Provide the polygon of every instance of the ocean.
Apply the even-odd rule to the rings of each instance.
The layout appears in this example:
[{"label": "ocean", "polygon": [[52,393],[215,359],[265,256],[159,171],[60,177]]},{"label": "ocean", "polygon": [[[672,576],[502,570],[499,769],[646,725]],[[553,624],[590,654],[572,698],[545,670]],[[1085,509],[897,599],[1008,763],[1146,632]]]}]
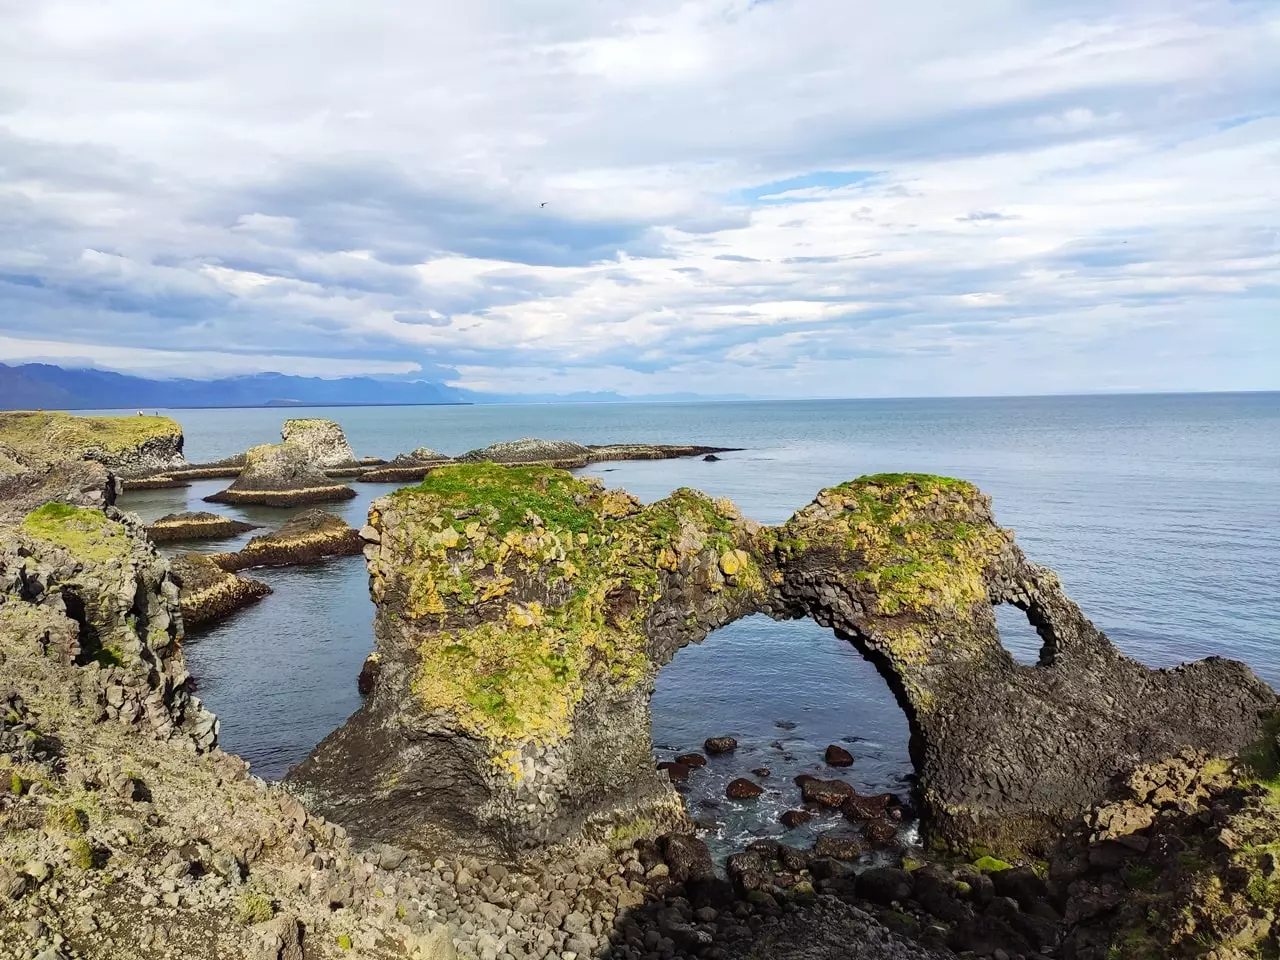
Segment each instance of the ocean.
[{"label": "ocean", "polygon": [[[733,499],[745,514],[765,523],[780,523],[824,486],[878,471],[921,471],[967,478],[992,496],[998,522],[1013,529],[1028,556],[1057,570],[1070,594],[1125,653],[1156,667],[1212,655],[1243,659],[1274,686],[1280,677],[1280,393],[715,403],[178,410],[166,412],[184,425],[188,460],[211,460],[279,439],[281,421],[290,416],[325,416],[341,422],[357,454],[390,457],[423,444],[451,454],[523,436],[603,442],[693,443],[743,448],[711,464],[700,459],[594,464],[584,470],[651,502],[684,485]],[[843,743],[857,759],[846,775],[861,791],[910,793],[906,721],[881,677],[851,646],[809,621],[780,623],[752,616],[679,653],[660,674],[652,703],[657,759],[700,747],[706,737],[730,733],[741,742],[737,753],[714,761],[683,786],[692,813],[719,850],[754,836],[784,834],[776,815],[797,803],[794,775],[825,772],[820,756],[827,743]],[[372,643],[373,612],[361,557],[304,567],[250,572],[276,589],[266,600],[186,640],[186,654],[201,696],[222,718],[222,746],[247,758],[258,775],[278,779],[359,705],[355,678]],[[127,493],[121,505],[148,520],[182,509],[212,509],[274,528],[291,511],[206,505],[200,499],[228,483],[215,479],[185,489]],[[1018,611],[998,609],[1002,641],[1020,660],[1035,661],[1039,640]],[[755,769],[769,769],[763,798],[743,803],[724,799],[724,784]],[[371,500],[395,487],[354,483],[359,498],[330,508],[360,527]],[[816,831],[844,829],[839,822],[818,822],[788,837],[798,843]],[[232,549],[245,538],[196,545],[201,550]]]}]

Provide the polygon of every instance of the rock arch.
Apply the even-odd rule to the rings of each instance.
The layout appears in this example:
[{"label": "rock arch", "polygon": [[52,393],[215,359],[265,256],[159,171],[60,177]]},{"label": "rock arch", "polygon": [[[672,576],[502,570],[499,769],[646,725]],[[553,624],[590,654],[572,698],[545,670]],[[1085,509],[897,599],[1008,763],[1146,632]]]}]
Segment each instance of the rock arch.
[{"label": "rock arch", "polygon": [[[827,489],[783,525],[768,528],[741,517],[732,503],[685,489],[646,507],[624,492],[548,468],[479,464],[442,468],[420,484],[375,502],[363,535],[376,619],[377,684],[362,708],[290,776],[320,811],[362,836],[432,849],[464,842],[502,854],[591,834],[656,830],[684,822],[681,801],[653,769],[648,702],[656,672],[678,649],[747,614],[762,612],[781,620],[807,616],[849,638],[887,678],[910,722],[926,831],[936,841],[1033,848],[1103,794],[1109,779],[1139,763],[1161,760],[1188,746],[1229,753],[1257,735],[1259,710],[1274,705],[1274,693],[1240,663],[1216,658],[1158,672],[1122,656],[1068,598],[1051,571],[1030,562],[992,516],[989,500],[968,482],[914,474],[872,476]],[[1046,642],[1043,666],[1020,666],[1000,644],[993,609],[996,602],[1023,608]]]}]

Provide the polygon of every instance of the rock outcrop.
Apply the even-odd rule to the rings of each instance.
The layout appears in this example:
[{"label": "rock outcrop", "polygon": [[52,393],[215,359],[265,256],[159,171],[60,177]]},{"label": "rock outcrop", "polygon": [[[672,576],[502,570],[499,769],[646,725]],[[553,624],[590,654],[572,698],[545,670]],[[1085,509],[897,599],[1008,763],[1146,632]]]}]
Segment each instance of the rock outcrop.
[{"label": "rock outcrop", "polygon": [[727,452],[728,448],[688,445],[640,444],[617,444],[590,446],[566,440],[547,440],[536,438],[523,438],[518,440],[496,443],[487,447],[470,451],[457,458],[459,463],[474,463],[489,462],[507,465],[535,465],[569,469],[580,468],[594,462],[617,460],[644,460],[667,459]]},{"label": "rock outcrop", "polygon": [[277,531],[254,538],[239,552],[212,554],[210,559],[225,571],[234,571],[253,567],[286,566],[310,563],[329,557],[352,556],[361,553],[363,543],[356,530],[340,518],[321,509],[313,509],[302,512],[285,523]]},{"label": "rock outcrop", "polygon": [[[813,618],[854,643],[883,673],[909,719],[925,827],[934,842],[1036,849],[1103,794],[1111,778],[1141,763],[1159,762],[1187,746],[1227,754],[1257,736],[1259,711],[1274,706],[1276,695],[1241,664],[1215,658],[1171,670],[1151,670],[1121,655],[1067,597],[1051,572],[1027,561],[1009,533],[995,524],[988,499],[967,482],[920,475],[878,475],[828,489],[781,527],[765,528],[741,517],[733,505],[685,489],[646,507],[625,493],[551,469],[480,464],[437,469],[420,485],[375,501],[363,536],[377,618],[378,682],[360,710],[295,772],[292,779],[323,810],[361,835],[428,848],[444,835],[515,851],[633,822],[671,822],[675,794],[653,766],[648,703],[657,671],[679,648],[748,613]],[[1046,643],[1040,666],[1020,666],[1000,644],[992,604],[1004,602],[1024,608]]]},{"label": "rock outcrop", "polygon": [[259,581],[240,577],[224,570],[208,556],[196,552],[170,558],[170,568],[180,587],[180,604],[185,628],[189,630],[215,622],[259,600],[272,592],[268,585]]},{"label": "rock outcrop", "polygon": [[421,480],[435,467],[451,462],[451,458],[428,447],[420,447],[407,454],[399,454],[388,463],[364,472],[360,477],[361,481],[370,482],[401,483]]},{"label": "rock outcrop", "polygon": [[50,502],[28,514],[19,525],[0,528],[0,631],[16,644],[4,654],[5,678],[22,673],[26,657],[47,657],[74,670],[73,700],[161,739],[180,738],[196,749],[209,749],[216,743],[217,721],[191,693],[179,643],[182,633],[178,586],[132,515]]},{"label": "rock outcrop", "polygon": [[229,538],[256,529],[256,525],[219,514],[207,512],[180,512],[163,516],[146,527],[147,536],[155,543],[188,540]]},{"label": "rock outcrop", "polygon": [[356,495],[350,487],[333,482],[310,457],[307,448],[293,443],[252,447],[245,455],[245,465],[231,486],[224,490],[204,498],[208,502],[286,506],[350,499]]},{"label": "rock outcrop", "polygon": [[310,461],[324,469],[358,466],[355,454],[348,442],[341,426],[337,422],[327,419],[310,418],[285,420],[281,432],[282,442],[296,444],[305,450]]},{"label": "rock outcrop", "polygon": [[101,463],[121,478],[143,476],[185,466],[182,428],[171,418],[154,416],[86,417],[56,412],[0,411],[0,444],[11,448],[23,456],[43,461],[90,460]]}]

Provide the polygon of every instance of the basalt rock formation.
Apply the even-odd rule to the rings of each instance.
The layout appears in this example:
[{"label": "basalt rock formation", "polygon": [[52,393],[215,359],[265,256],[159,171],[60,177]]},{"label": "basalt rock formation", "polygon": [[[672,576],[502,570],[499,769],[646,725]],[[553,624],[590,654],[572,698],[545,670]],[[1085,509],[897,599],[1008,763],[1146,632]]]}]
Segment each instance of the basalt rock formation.
[{"label": "basalt rock formation", "polygon": [[207,512],[180,512],[163,516],[146,527],[147,536],[155,543],[188,540],[228,538],[256,529],[256,525],[219,514]]},{"label": "basalt rock formation", "polygon": [[187,466],[183,454],[183,435],[180,425],[170,418],[153,416],[85,417],[56,412],[0,411],[0,444],[17,452],[19,457],[45,461],[89,460],[99,462],[121,478],[138,477]]},{"label": "basalt rock formation", "polygon": [[307,448],[293,443],[252,447],[245,455],[245,465],[229,488],[204,498],[209,502],[240,504],[248,503],[275,506],[294,506],[303,504],[350,499],[356,495],[350,487],[333,482],[311,458]]},{"label": "basalt rock formation", "polygon": [[[322,811],[364,836],[429,848],[443,837],[512,851],[580,836],[670,822],[679,809],[667,778],[653,768],[648,704],[657,670],[683,646],[742,616],[760,611],[779,619],[809,616],[853,642],[884,674],[909,720],[925,827],[933,841],[1034,850],[1101,797],[1113,776],[1191,748],[1227,754],[1257,737],[1260,710],[1273,708],[1276,695],[1240,663],[1214,658],[1170,670],[1152,670],[1121,655],[1067,597],[1053,573],[1026,560],[1010,532],[996,526],[988,499],[969,483],[924,475],[880,475],[829,488],[781,527],[767,528],[742,518],[732,504],[685,489],[646,507],[627,494],[553,469],[478,464],[437,469],[420,485],[375,501],[363,535],[376,619],[377,684],[358,712],[293,773],[292,780]],[[1024,609],[1045,642],[1039,666],[1020,666],[1000,644],[993,613],[996,602]]]},{"label": "basalt rock formation", "polygon": [[253,603],[272,592],[268,585],[259,581],[240,577],[224,570],[208,556],[196,552],[170,558],[170,569],[180,587],[180,603],[185,628],[189,630],[221,619]]},{"label": "basalt rock formation", "polygon": [[358,466],[355,454],[347,440],[342,428],[337,422],[328,419],[308,418],[286,420],[282,426],[281,437],[283,442],[296,444],[305,450],[309,460],[324,469]]},{"label": "basalt rock formation", "polygon": [[388,463],[364,472],[359,478],[366,482],[394,482],[401,483],[422,480],[431,469],[451,462],[451,458],[428,447],[420,447],[407,454],[399,454]]},{"label": "basalt rock formation", "polygon": [[253,567],[286,566],[309,563],[329,557],[350,556],[360,553],[363,545],[357,531],[340,518],[321,509],[312,509],[298,514],[272,533],[255,537],[239,552],[213,554],[209,558],[223,570],[234,571]]},{"label": "basalt rock formation", "polygon": [[646,460],[667,459],[727,452],[730,448],[688,445],[639,444],[617,444],[589,446],[571,441],[523,438],[519,440],[496,443],[487,447],[470,451],[457,458],[458,462],[469,463],[491,462],[506,465],[535,465],[567,469],[582,468],[590,463],[614,460]]},{"label": "basalt rock formation", "polygon": [[[104,716],[140,728],[160,739],[181,738],[199,750],[212,747],[216,741],[217,721],[188,690],[188,676],[180,653],[181,623],[178,587],[131,515],[49,502],[28,514],[19,524],[0,527],[0,634],[21,638],[23,649],[76,669],[72,701],[101,711]],[[2,661],[6,679],[22,671],[23,660],[8,653]]]}]

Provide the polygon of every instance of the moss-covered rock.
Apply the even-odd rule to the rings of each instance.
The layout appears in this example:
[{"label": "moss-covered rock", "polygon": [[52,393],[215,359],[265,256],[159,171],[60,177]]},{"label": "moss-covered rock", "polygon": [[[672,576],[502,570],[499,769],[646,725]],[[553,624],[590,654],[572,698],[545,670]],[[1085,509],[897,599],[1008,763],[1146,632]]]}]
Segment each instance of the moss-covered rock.
[{"label": "moss-covered rock", "polygon": [[[1026,561],[1009,532],[995,525],[988,499],[966,481],[916,474],[869,476],[828,489],[781,527],[765,528],[741,517],[734,505],[684,488],[648,507],[619,490],[548,467],[480,463],[434,469],[421,484],[376,501],[362,533],[377,617],[378,683],[360,711],[298,770],[294,779],[354,828],[412,844],[439,827],[513,848],[563,838],[595,824],[642,818],[674,796],[653,770],[648,702],[656,672],[680,647],[741,616],[812,617],[850,639],[884,674],[911,723],[926,823],[935,840],[1002,850],[1033,848],[1096,798],[1127,762],[1166,758],[1187,744],[1217,750],[1238,747],[1256,734],[1258,708],[1275,702],[1274,694],[1239,664],[1213,660],[1173,671],[1152,671],[1120,655],[1067,598],[1053,574]],[[1023,607],[1046,639],[1042,667],[1020,667],[1000,644],[992,605],[1002,601]],[[358,809],[343,798],[348,790],[362,797]]]},{"label": "moss-covered rock", "polygon": [[190,540],[230,538],[257,528],[256,525],[219,514],[207,512],[181,512],[166,515],[148,525],[146,531],[149,538],[155,543]]},{"label": "moss-covered rock", "polygon": [[0,412],[0,443],[11,447],[21,455],[50,460],[95,460],[124,477],[141,475],[185,466],[182,429],[177,422],[167,417],[151,416],[78,416],[66,413],[38,411]]}]

